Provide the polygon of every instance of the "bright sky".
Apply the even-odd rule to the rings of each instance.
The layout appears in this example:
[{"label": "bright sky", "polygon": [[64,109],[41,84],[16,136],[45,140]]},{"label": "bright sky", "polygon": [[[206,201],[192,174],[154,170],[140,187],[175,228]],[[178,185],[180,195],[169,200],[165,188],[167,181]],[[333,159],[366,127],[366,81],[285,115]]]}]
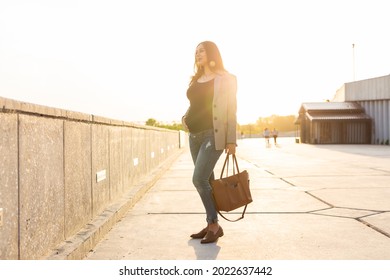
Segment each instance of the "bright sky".
[{"label": "bright sky", "polygon": [[261,116],[297,114],[302,102],[319,102],[332,98],[338,88],[349,81],[371,78],[390,74],[390,41],[389,32],[390,20],[387,0],[316,1],[312,0],[161,0],[40,0],[0,0],[0,96],[33,103],[134,122],[145,122],[149,117],[163,122],[179,121],[189,105],[186,94],[189,77],[193,74],[194,52],[198,43],[205,40],[214,41],[219,47],[227,70],[236,75],[238,80],[238,122],[242,124],[253,123]]}]

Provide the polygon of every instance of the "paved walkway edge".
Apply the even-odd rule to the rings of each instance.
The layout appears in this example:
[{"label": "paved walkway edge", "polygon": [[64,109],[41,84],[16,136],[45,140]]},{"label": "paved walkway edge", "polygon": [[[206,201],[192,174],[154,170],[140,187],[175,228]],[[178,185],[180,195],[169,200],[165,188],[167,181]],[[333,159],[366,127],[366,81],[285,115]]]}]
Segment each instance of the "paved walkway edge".
[{"label": "paved walkway edge", "polygon": [[176,160],[186,149],[179,149],[178,151],[157,167],[149,174],[141,178],[141,180],[133,186],[133,188],[118,201],[107,208],[100,215],[96,217],[81,230],[77,234],[66,240],[56,248],[55,248],[45,257],[42,259],[51,260],[80,260],[84,258],[88,252],[94,248],[97,244],[111,229],[143,196],[172,165]]}]

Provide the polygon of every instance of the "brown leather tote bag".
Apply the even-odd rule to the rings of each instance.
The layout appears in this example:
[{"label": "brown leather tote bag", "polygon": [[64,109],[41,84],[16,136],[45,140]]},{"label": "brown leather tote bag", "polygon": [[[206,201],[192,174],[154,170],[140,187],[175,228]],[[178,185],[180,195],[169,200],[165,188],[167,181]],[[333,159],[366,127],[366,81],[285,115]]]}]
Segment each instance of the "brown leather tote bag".
[{"label": "brown leather tote bag", "polygon": [[[220,178],[215,180],[211,181],[212,192],[216,208],[219,214],[225,219],[229,221],[234,222],[244,218],[244,215],[248,204],[252,202],[252,198],[249,186],[249,173],[245,170],[241,172],[239,170],[237,159],[235,155],[231,155],[233,159],[233,174],[229,176],[228,173],[229,165],[229,161],[230,155],[227,154],[221,173]],[[241,217],[235,220],[232,220],[225,218],[221,212],[222,211],[228,212],[239,208],[245,206],[242,213]],[[226,175],[224,178],[223,175],[226,167]]]}]

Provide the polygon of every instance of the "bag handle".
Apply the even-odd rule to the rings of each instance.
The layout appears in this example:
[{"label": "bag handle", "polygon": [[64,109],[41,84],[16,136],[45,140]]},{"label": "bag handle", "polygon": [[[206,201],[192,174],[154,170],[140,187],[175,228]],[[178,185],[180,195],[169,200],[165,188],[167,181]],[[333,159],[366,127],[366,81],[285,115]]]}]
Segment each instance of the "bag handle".
[{"label": "bag handle", "polygon": [[[221,180],[223,177],[223,173],[225,169],[225,168],[227,164],[227,168],[228,166],[229,159],[229,155],[228,153],[226,157],[221,171],[220,178]],[[228,168],[226,170],[228,171]],[[227,177],[227,174],[226,175]]]},{"label": "bag handle", "polygon": [[234,220],[231,220],[225,217],[219,210],[217,211],[220,216],[226,220],[231,222],[235,222],[240,220],[243,219],[247,208],[247,204],[246,204],[243,211],[241,215],[242,216]]},{"label": "bag handle", "polygon": [[[222,180],[223,176],[223,173],[226,166],[226,177],[228,176],[229,162],[230,154],[228,153],[225,159],[222,169],[220,177]],[[234,220],[231,220],[225,217],[219,210],[217,211],[220,216],[226,220],[231,222],[235,222],[240,220],[243,219],[247,208],[247,205],[245,205],[245,207],[240,217]],[[232,154],[233,162],[233,175],[235,175],[235,166],[237,170],[237,173],[239,173],[239,171],[238,162],[235,154]]]},{"label": "bag handle", "polygon": [[[224,178],[223,177],[223,173],[226,166],[226,177],[228,176],[229,164],[230,153],[229,155],[228,153],[227,155],[224,162],[221,172],[220,179]],[[233,163],[233,175],[237,174],[236,173],[235,168],[237,169],[237,173],[240,173],[238,165],[238,162],[235,154],[231,154],[232,155]]]}]

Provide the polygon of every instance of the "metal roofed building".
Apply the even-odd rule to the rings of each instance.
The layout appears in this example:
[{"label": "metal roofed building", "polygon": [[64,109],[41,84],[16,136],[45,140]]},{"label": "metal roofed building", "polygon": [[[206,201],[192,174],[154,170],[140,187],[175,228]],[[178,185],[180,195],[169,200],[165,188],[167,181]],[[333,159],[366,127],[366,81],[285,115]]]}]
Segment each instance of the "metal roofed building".
[{"label": "metal roofed building", "polygon": [[371,143],[371,139],[372,121],[371,117],[364,113],[364,109],[357,102],[319,102],[317,103],[303,103],[299,111],[299,115],[295,123],[299,126],[298,134],[302,143],[319,144],[367,144]]},{"label": "metal roofed building", "polygon": [[379,77],[347,83],[346,83],[337,91],[332,101],[341,102],[355,102],[359,104],[364,108],[366,113],[373,119],[372,139],[371,144],[382,144],[389,145],[390,133],[390,75],[386,76]]}]

